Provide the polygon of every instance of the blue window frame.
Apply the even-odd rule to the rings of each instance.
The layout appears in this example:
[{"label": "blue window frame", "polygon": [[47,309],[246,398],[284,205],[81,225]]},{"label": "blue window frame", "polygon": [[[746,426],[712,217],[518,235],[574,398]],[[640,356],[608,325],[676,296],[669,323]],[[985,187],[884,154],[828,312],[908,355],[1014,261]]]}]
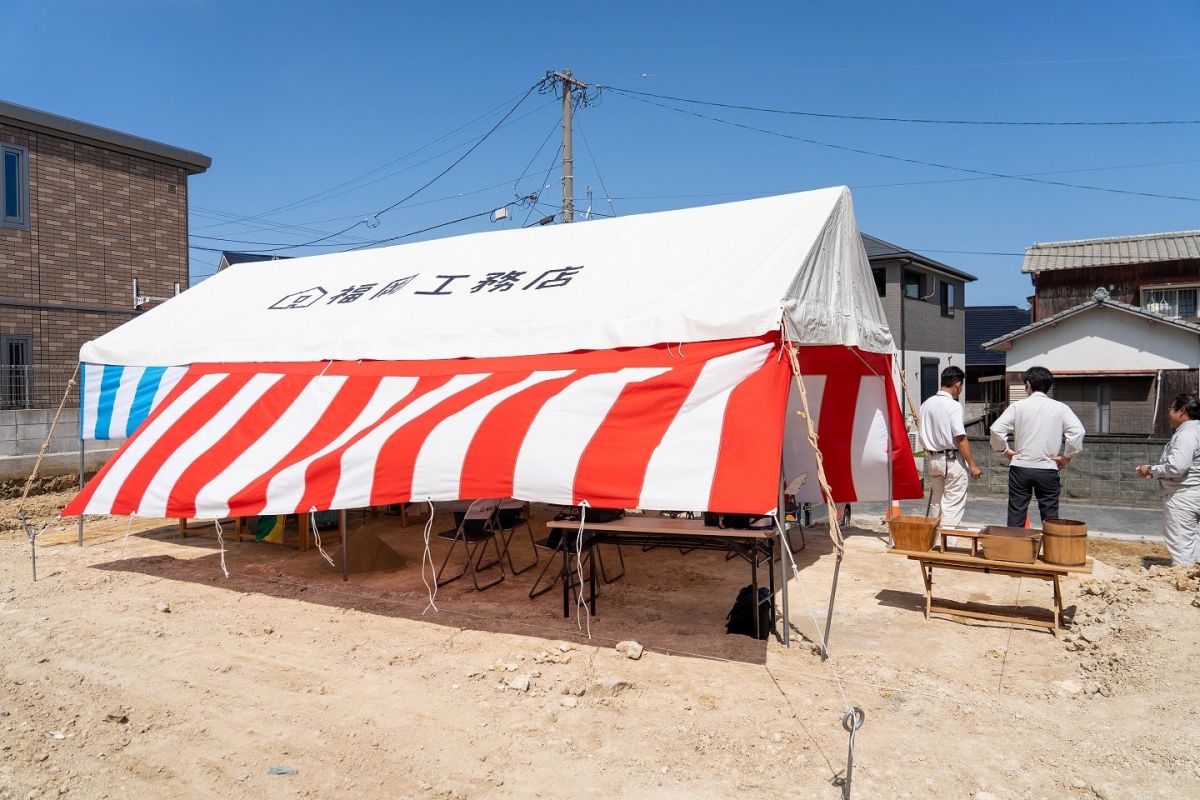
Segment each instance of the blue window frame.
[{"label": "blue window frame", "polygon": [[24,146],[0,143],[0,227],[11,227],[27,229],[29,225],[29,185],[28,150]]}]

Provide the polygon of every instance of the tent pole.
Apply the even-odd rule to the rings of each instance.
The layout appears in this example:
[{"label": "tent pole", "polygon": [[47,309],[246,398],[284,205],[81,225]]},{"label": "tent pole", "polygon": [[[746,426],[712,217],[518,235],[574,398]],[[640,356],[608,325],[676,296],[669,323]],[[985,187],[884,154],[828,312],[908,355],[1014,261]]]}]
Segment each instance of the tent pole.
[{"label": "tent pole", "polygon": [[824,632],[823,645],[822,660],[827,660],[829,656],[828,641],[829,643],[830,632],[840,569],[843,557],[843,553],[839,551],[836,558],[827,613],[827,618]]},{"label": "tent pole", "polygon": [[345,509],[339,510],[338,520],[341,542],[342,578],[343,582],[348,582],[348,548],[347,525],[347,517]]},{"label": "tent pole", "polygon": [[[85,441],[81,434],[80,439],[79,466],[79,474],[78,479],[79,491],[82,492],[84,484],[85,456]],[[81,548],[83,545],[84,521],[83,514],[81,513],[78,520],[78,544]]]},{"label": "tent pole", "polygon": [[786,475],[784,471],[782,453],[781,462],[778,503],[778,515],[781,544],[780,559],[780,578],[783,625],[783,645],[790,647],[790,618],[789,611],[787,566],[790,547],[790,543],[787,533],[787,525],[785,498],[785,485]]}]

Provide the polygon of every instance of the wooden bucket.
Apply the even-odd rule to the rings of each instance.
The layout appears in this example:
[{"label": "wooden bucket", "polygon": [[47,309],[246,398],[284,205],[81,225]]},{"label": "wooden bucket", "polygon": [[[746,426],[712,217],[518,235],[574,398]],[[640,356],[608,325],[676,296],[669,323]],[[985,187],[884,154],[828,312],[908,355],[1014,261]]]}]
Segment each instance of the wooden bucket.
[{"label": "wooden bucket", "polygon": [[899,515],[888,521],[895,549],[913,551],[927,551],[931,549],[935,541],[940,518],[911,515]]},{"label": "wooden bucket", "polygon": [[1086,523],[1080,521],[1061,519],[1050,519],[1043,521],[1043,560],[1051,564],[1062,566],[1083,566],[1086,561],[1086,546],[1088,529]]}]

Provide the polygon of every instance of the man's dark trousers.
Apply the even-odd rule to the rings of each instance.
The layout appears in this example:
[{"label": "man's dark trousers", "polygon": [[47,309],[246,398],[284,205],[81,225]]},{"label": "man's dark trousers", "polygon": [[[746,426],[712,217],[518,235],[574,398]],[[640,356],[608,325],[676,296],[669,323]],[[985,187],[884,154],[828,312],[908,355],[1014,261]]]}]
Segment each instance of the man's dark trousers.
[{"label": "man's dark trousers", "polygon": [[1009,527],[1020,527],[1025,524],[1031,495],[1036,495],[1042,521],[1059,518],[1060,485],[1059,470],[1051,468],[1047,469],[1011,466],[1009,470],[1008,506],[1007,515]]}]

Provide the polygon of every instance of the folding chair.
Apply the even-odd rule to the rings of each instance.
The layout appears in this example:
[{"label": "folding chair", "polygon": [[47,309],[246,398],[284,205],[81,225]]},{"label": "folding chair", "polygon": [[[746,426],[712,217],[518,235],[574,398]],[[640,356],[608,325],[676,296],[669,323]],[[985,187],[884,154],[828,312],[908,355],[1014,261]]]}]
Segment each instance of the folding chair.
[{"label": "folding chair", "polygon": [[[562,577],[561,570],[545,586],[541,586],[543,580],[552,567],[558,562],[556,555],[564,554],[569,558],[576,554],[577,546],[577,536],[574,531],[558,530],[546,538],[533,542],[536,549],[551,551],[548,561],[531,588],[528,596],[533,599],[552,589]],[[621,571],[610,577],[598,545],[594,545],[585,539],[581,567],[587,580],[586,576],[590,575],[590,560],[595,554],[603,582],[607,584],[613,583],[625,574],[625,566],[620,546],[616,546]],[[568,590],[574,590],[580,585],[576,572],[572,567],[569,571]]]},{"label": "folding chair", "polygon": [[[507,499],[500,502],[494,518],[494,524],[497,534],[503,540],[503,552],[508,560],[510,570],[513,575],[518,575],[536,566],[540,561],[538,549],[528,517],[528,508],[525,502],[513,499]],[[526,527],[534,556],[533,562],[517,570],[511,554],[511,543],[519,527]]]},{"label": "folding chair", "polygon": [[[497,540],[497,530],[494,519],[499,505],[499,499],[473,501],[464,514],[461,522],[456,528],[438,533],[438,537],[450,540],[451,544],[436,575],[435,581],[438,588],[462,577],[469,571],[476,590],[482,591],[504,580],[502,554]],[[459,573],[450,577],[443,577],[443,572],[458,542],[461,542],[467,561]],[[499,574],[493,581],[480,585],[477,572],[492,566],[499,566]],[[485,564],[482,560],[489,542],[495,547],[496,559]]]}]

